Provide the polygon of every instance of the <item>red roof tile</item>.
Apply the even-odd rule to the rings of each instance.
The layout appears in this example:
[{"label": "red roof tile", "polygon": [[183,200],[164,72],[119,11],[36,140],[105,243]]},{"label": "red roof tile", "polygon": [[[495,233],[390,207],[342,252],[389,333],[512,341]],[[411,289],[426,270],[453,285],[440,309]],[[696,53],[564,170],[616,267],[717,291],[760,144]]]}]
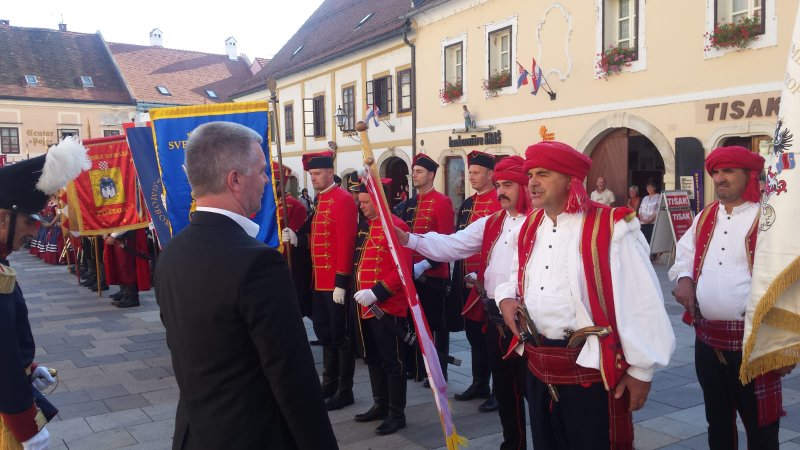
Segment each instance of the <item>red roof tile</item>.
[{"label": "red roof tile", "polygon": [[[244,59],[230,60],[227,55],[222,55],[149,46],[115,43],[109,43],[109,47],[117,62],[123,75],[137,102],[178,105],[186,105],[225,102],[232,91],[252,76],[249,67]],[[162,95],[157,91],[156,86],[165,86],[172,95]],[[207,90],[212,90],[218,95],[216,99],[208,97]]]},{"label": "red roof tile", "polygon": [[[134,104],[117,70],[100,34],[89,34],[34,28],[0,26],[0,48],[4,49],[0,60],[0,98],[32,99],[50,101],[68,101],[119,104]],[[28,86],[24,75],[35,75],[38,79],[37,86]],[[92,77],[93,87],[84,87],[81,76]]]},{"label": "red roof tile", "polygon": [[[271,60],[267,66],[234,92],[233,96],[242,95],[258,90],[270,76],[278,79],[356,50],[402,34],[405,20],[400,17],[411,10],[411,2],[407,0],[325,0]],[[369,19],[359,26],[359,22],[370,14]]]}]

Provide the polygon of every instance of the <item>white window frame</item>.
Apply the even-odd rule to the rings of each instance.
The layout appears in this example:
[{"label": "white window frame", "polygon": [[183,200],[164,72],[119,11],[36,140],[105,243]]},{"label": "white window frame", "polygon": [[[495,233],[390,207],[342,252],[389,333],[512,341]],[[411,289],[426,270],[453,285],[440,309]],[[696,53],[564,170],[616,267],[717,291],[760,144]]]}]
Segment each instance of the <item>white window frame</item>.
[{"label": "white window frame", "polygon": [[25,76],[26,84],[30,86],[36,86],[39,84],[39,80],[37,76],[36,75],[26,74]]},{"label": "white window frame", "polygon": [[91,76],[81,76],[81,80],[83,87],[94,87],[94,84],[93,80]]},{"label": "white window frame", "polygon": [[[762,10],[761,12],[764,25],[764,33],[757,36],[747,47],[747,49],[758,49],[770,47],[777,45],[777,25],[776,0],[765,0],[764,5],[767,14],[765,17]],[[716,23],[715,8],[717,1],[733,1],[731,0],[706,0],[706,28],[705,33],[712,34]],[[719,57],[731,52],[739,51],[739,48],[733,48],[717,49],[709,47],[707,50],[704,49],[704,59],[710,59]],[[708,47],[708,41],[706,38],[705,47]]]},{"label": "white window frame", "polygon": [[[622,72],[637,72],[646,70],[647,66],[646,23],[646,0],[631,0],[631,3],[638,2],[636,5],[638,14],[638,34],[635,40],[637,43],[637,60],[632,62],[630,66],[622,67]],[[596,56],[602,53],[607,49],[603,47],[604,37],[604,22],[603,22],[605,3],[606,0],[595,0],[596,16]],[[595,79],[604,78],[601,74],[594,73]],[[631,22],[631,28],[635,31],[637,25]],[[599,60],[597,56],[595,63]],[[611,11],[612,14],[616,11]],[[617,37],[620,34],[616,33]]]},{"label": "white window frame", "polygon": [[[461,43],[462,47],[462,59],[461,63],[462,71],[462,95],[458,101],[453,103],[465,103],[467,100],[467,84],[468,76],[466,68],[467,68],[467,36],[466,32],[464,32],[452,38],[447,38],[441,41],[441,58],[440,56],[441,66],[440,83],[438,89],[442,89],[447,81],[446,74],[446,48],[452,46],[450,45]],[[440,102],[440,106],[445,106],[449,103]]]},{"label": "white window frame", "polygon": [[490,74],[489,61],[490,47],[489,40],[489,36],[496,31],[511,26],[510,32],[511,42],[509,60],[509,70],[511,78],[511,85],[498,90],[498,95],[508,95],[517,93],[516,79],[519,73],[516,69],[518,37],[518,17],[515,15],[501,21],[485,25],[484,42],[485,49],[484,58],[484,79],[488,79]]}]

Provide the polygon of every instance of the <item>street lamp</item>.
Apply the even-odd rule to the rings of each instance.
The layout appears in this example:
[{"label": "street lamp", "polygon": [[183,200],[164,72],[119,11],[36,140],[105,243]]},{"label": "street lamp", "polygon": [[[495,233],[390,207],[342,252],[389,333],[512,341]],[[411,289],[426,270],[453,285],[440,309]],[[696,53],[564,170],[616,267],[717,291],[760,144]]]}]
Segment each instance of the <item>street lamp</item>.
[{"label": "street lamp", "polygon": [[333,116],[335,120],[340,131],[345,132],[345,129],[347,116],[340,104]]}]

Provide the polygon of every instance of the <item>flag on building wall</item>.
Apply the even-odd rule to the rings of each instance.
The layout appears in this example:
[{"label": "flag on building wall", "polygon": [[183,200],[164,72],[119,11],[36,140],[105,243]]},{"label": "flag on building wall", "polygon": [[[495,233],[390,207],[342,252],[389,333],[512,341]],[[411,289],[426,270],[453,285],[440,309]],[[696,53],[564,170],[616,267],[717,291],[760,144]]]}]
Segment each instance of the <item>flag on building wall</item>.
[{"label": "flag on building wall", "polygon": [[535,58],[532,58],[532,68],[531,72],[532,84],[531,92],[534,96],[537,94],[542,82],[543,76],[542,70],[540,66],[536,62]]},{"label": "flag on building wall", "polygon": [[519,76],[517,82],[517,88],[518,90],[521,86],[529,84],[528,83],[528,79],[529,73],[522,65],[517,62],[519,71]]},{"label": "flag on building wall", "polygon": [[142,191],[145,204],[149,212],[156,233],[157,241],[162,248],[169,242],[170,236],[169,222],[163,200],[163,189],[155,151],[152,130],[150,126],[132,127],[125,127],[126,135]]},{"label": "flag on building wall", "polygon": [[[263,139],[262,146],[267,161],[271,161],[268,137],[268,104],[265,100],[255,102],[227,103],[154,109],[150,111],[157,157],[166,200],[165,204],[172,237],[189,224],[190,214],[193,210],[193,200],[184,165],[184,151],[190,132],[204,123],[219,121],[235,122],[255,130]],[[252,220],[261,227],[256,238],[273,247],[279,247],[279,230],[276,212],[276,199],[273,189],[273,182],[266,183],[261,209]],[[272,173],[269,169],[268,176],[272,179]]]},{"label": "flag on building wall", "polygon": [[800,360],[800,266],[800,240],[791,237],[797,235],[797,219],[800,215],[800,171],[793,166],[800,141],[800,94],[795,87],[800,79],[800,65],[791,52],[796,48],[800,48],[800,10],[795,23],[785,77],[786,81],[781,95],[779,116],[774,136],[773,148],[768,161],[766,185],[761,204],[762,209],[752,274],[751,295],[746,313],[743,355],[740,376],[743,382],[748,382],[759,375],[784,366],[795,364]]},{"label": "flag on building wall", "polygon": [[148,227],[150,217],[144,205],[141,190],[138,183],[132,156],[124,136],[108,137],[82,140],[82,144],[87,148],[87,155],[92,164],[90,169],[82,173],[68,185],[67,190],[71,221],[71,229],[85,236],[93,236]]}]

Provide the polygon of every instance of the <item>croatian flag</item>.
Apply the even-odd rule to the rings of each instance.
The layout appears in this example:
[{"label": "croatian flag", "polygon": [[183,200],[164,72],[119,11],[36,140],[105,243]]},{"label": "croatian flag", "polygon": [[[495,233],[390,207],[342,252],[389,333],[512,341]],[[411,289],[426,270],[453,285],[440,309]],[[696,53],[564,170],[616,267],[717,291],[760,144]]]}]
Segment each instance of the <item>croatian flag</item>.
[{"label": "croatian flag", "polygon": [[529,73],[521,64],[517,63],[519,68],[519,77],[517,81],[517,86],[518,90],[521,86],[529,84],[528,83],[528,79]]},{"label": "croatian flag", "polygon": [[536,63],[535,58],[532,58],[532,82],[533,80],[531,93],[535,95],[537,94],[542,82],[543,74],[540,66]]},{"label": "croatian flag", "polygon": [[375,126],[379,126],[378,117],[382,114],[379,108],[375,103],[370,107],[368,104],[368,112],[365,121],[368,124],[371,118]]}]

